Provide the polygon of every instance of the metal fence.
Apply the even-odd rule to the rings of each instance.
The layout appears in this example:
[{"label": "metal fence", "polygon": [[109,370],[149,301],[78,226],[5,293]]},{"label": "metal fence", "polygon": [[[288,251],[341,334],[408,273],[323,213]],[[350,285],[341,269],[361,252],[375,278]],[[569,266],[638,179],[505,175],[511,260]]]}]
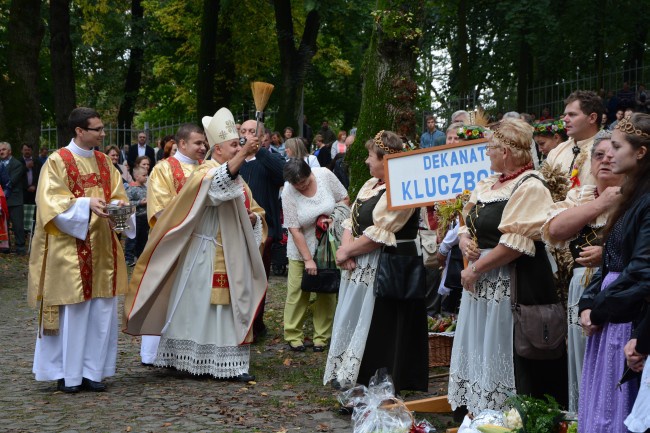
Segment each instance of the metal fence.
[{"label": "metal fence", "polygon": [[[600,75],[586,75],[577,70],[574,78],[569,78],[529,88],[526,95],[526,107],[525,112],[535,114],[539,116],[544,108],[548,108],[553,117],[562,114],[565,107],[564,101],[574,90],[589,90],[600,92],[605,98],[610,90],[615,93],[622,88],[623,82],[628,82],[631,89],[636,90],[639,84],[647,84],[650,80],[650,66],[637,66],[627,69],[623,68],[608,71]],[[451,115],[458,110],[471,110],[479,106],[494,116],[498,113],[516,110],[517,104],[516,88],[499,89],[498,93],[493,89],[488,89],[479,96],[471,95],[465,98],[450,96],[444,101],[437,101],[437,106],[433,112],[429,111],[417,112],[423,129],[426,125],[425,117],[430,114],[436,115],[438,127],[442,129],[448,126]]]},{"label": "metal fence", "polygon": [[606,72],[601,75],[583,75],[580,70],[576,71],[575,79],[570,79],[548,83],[528,89],[526,104],[526,112],[539,115],[544,108],[548,108],[553,116],[561,114],[564,109],[564,101],[569,94],[576,90],[590,90],[599,92],[606,97],[609,90],[615,93],[621,89],[624,82],[628,82],[631,89],[636,90],[639,84],[645,84],[650,78],[650,66],[636,66],[632,68],[612,70]]},{"label": "metal fence", "polygon": [[[183,118],[171,119],[164,122],[155,123],[145,122],[143,128],[121,126],[117,124],[109,123],[105,123],[104,130],[106,135],[103,141],[102,150],[110,145],[116,145],[120,146],[137,142],[137,134],[143,131],[147,133],[148,143],[155,146],[156,142],[165,136],[175,134],[180,126],[185,123],[195,123],[195,118],[191,116]],[[57,143],[57,130],[55,125],[46,124],[41,126],[40,147],[47,147],[50,151],[59,147],[67,145],[69,143]],[[233,112],[236,121],[240,122],[247,119],[255,119],[255,108],[243,107],[238,110]],[[272,124],[276,114],[276,110],[265,110],[265,119],[267,124]]]},{"label": "metal fence", "polygon": [[[101,150],[110,145],[116,145],[120,146],[137,142],[137,134],[143,131],[147,133],[148,143],[153,144],[166,135],[174,135],[180,126],[180,125],[194,121],[189,117],[185,119],[180,118],[158,123],[153,123],[145,122],[144,127],[140,128],[120,126],[112,123],[105,123],[104,127],[105,135]],[[57,147],[57,131],[56,126],[48,125],[41,126],[41,134],[40,145],[52,150],[58,147],[67,145],[67,143],[59,143]]]}]

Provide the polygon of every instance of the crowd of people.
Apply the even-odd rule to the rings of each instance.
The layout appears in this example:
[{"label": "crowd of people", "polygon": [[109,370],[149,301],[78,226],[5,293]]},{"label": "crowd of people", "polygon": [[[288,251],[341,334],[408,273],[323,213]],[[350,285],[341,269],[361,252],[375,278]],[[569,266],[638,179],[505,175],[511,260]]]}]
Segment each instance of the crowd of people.
[{"label": "crowd of people", "polygon": [[[37,380],[56,380],[58,390],[68,393],[106,390],[105,378],[115,374],[117,354],[117,295],[126,294],[123,332],[141,336],[142,363],[242,382],[256,379],[250,370],[250,344],[265,336],[264,309],[273,246],[287,236],[288,271],[283,333],[289,351],[328,351],[323,384],[343,389],[368,382],[378,369],[386,368],[398,390],[428,390],[427,314],[435,310],[433,298],[448,298],[444,308],[459,314],[450,363],[448,398],[455,412],[468,418],[486,409],[504,410],[511,395],[553,396],[563,407],[578,414],[579,432],[646,432],[650,427],[650,368],[645,361],[650,350],[649,181],[650,115],[640,112],[625,113],[609,129],[602,121],[607,105],[595,92],[577,91],[568,96],[562,116],[530,122],[530,117],[511,112],[495,123],[479,125],[471,112],[454,112],[445,131],[438,130],[435,116],[427,117],[419,148],[459,145],[464,141],[483,137],[492,175],[477,183],[458,217],[439,227],[435,207],[391,210],[386,195],[384,156],[409,151],[402,137],[386,130],[364,140],[370,176],[351,204],[345,155],[350,146],[359,146],[354,131],[334,133],[326,120],[314,136],[297,137],[291,127],[275,133],[253,119],[238,124],[226,107],[202,119],[201,125],[183,124],[174,136],[162,137],[156,150],[148,144],[144,131],[128,150],[109,145],[102,154],[104,128],[100,114],[90,108],[77,108],[68,117],[73,140],[43,161],[32,156],[33,149],[25,144],[21,161],[11,157],[11,145],[0,142],[0,247],[7,247],[9,221],[14,231],[16,253],[25,253],[25,220],[33,221],[28,288],[29,302],[40,309],[33,371]],[[564,320],[543,335],[561,335],[554,343],[534,349],[523,345],[521,308],[559,306]],[[319,274],[316,256],[322,235],[331,243],[341,276],[338,293],[311,293],[304,289],[303,278]],[[420,230],[437,228],[447,234],[439,239],[438,267],[421,280]],[[107,211],[109,206],[137,205],[121,240]],[[380,288],[387,275],[409,285],[408,293]],[[305,336],[305,317],[312,308],[314,336]],[[565,286],[559,274],[571,275]]]}]

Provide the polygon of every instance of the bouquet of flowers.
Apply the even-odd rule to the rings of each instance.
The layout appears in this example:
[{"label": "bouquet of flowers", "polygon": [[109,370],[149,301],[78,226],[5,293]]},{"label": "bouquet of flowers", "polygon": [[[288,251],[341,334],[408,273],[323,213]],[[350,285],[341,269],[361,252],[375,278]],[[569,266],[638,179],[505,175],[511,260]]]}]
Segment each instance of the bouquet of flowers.
[{"label": "bouquet of flowers", "polygon": [[513,408],[504,414],[505,423],[505,427],[491,424],[487,424],[475,427],[481,432],[488,433],[504,432],[517,433],[566,433],[576,430],[577,426],[574,421],[572,424],[564,420],[564,415],[559,405],[553,397],[546,395],[545,400],[523,395],[517,395],[510,398],[508,402]]},{"label": "bouquet of flowers", "polygon": [[461,139],[466,140],[473,140],[486,137],[485,136],[486,129],[480,126],[474,125],[465,125],[458,128],[457,132],[457,136]]}]

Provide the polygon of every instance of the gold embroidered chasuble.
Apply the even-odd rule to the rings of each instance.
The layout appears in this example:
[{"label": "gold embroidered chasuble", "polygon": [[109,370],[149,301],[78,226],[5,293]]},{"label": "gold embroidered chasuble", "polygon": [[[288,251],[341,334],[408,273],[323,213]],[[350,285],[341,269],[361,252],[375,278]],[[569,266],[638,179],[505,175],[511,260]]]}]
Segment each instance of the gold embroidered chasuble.
[{"label": "gold embroidered chasuble", "polygon": [[[56,333],[58,329],[58,306],[80,303],[93,298],[110,298],[123,293],[128,285],[124,255],[116,234],[110,227],[108,219],[99,217],[90,211],[87,242],[83,242],[59,230],[53,220],[74,205],[77,199],[71,190],[71,184],[62,153],[68,149],[61,149],[50,156],[41,171],[36,197],[37,210],[35,231],[31,248],[28,279],[28,301],[33,307],[41,303],[43,326],[46,332]],[[68,151],[68,158],[73,157],[73,166],[77,168],[78,187],[83,188],[83,192],[76,190],[77,197],[96,197],[104,199],[128,201],[120,174],[109,161],[101,167],[95,156],[82,157]],[[111,188],[107,195],[103,188],[104,184]]]},{"label": "gold embroidered chasuble", "polygon": [[[147,184],[147,217],[150,227],[154,226],[159,216],[155,216],[164,209],[169,205],[173,198],[177,196],[180,189],[172,166],[168,160],[162,160],[155,165],[149,177]],[[199,167],[199,164],[194,164],[177,161],[186,179]]]}]

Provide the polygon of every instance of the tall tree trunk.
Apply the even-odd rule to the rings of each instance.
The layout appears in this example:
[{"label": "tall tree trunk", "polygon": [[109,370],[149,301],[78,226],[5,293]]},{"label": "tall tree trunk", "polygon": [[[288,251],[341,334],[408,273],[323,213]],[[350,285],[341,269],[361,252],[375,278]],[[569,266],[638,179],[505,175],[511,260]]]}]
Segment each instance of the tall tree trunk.
[{"label": "tall tree trunk", "polygon": [[458,94],[461,99],[461,108],[465,108],[469,105],[470,87],[470,70],[467,49],[468,42],[467,13],[468,9],[467,0],[459,0],[457,10],[458,30],[457,46],[456,46],[458,62]]},{"label": "tall tree trunk", "polygon": [[529,44],[525,41],[525,35],[522,34],[520,42],[518,68],[517,79],[518,77],[517,86],[517,111],[522,112],[526,110],[527,95],[529,83],[530,82],[532,67],[532,57]]},{"label": "tall tree trunk", "polygon": [[[218,67],[213,85],[214,91],[214,108],[215,110],[221,107],[231,107],[232,95],[236,93],[235,86],[237,82],[235,67],[233,61],[234,55],[233,54],[234,47],[232,43],[232,21],[227,19],[222,19],[217,30],[217,36],[216,59],[219,59]],[[222,10],[222,17],[234,16],[231,14],[237,14],[236,5],[233,1],[227,10]]]},{"label": "tall tree trunk", "polygon": [[301,101],[306,73],[317,50],[316,40],[320,26],[320,18],[317,10],[311,10],[307,15],[302,39],[297,49],[294,43],[294,32],[290,0],[274,0],[274,5],[281,69],[282,81],[280,87],[279,98],[280,104],[276,119],[276,127],[280,129],[289,126],[298,132]]},{"label": "tall tree trunk", "polygon": [[[594,69],[597,75],[597,91],[604,86],[604,79],[603,74],[604,70],[605,48],[605,26],[607,17],[606,14],[597,13],[595,18],[597,23],[593,31],[594,47]],[[596,10],[601,11],[606,10],[606,0],[598,0]]]},{"label": "tall tree trunk", "polygon": [[414,78],[424,14],[424,0],[377,0],[377,14],[369,48],[364,59],[364,80],[357,135],[358,144],[351,146],[346,155],[346,161],[349,165],[351,182],[349,190],[350,198],[354,197],[369,175],[365,162],[366,150],[362,143],[374,136],[379,130],[391,130],[409,139],[414,139],[416,132],[415,107],[417,88]]},{"label": "tall tree trunk", "polygon": [[216,63],[217,31],[219,18],[220,0],[204,0],[201,24],[201,40],[199,54],[197,82],[197,115],[199,119],[207,115],[213,115],[215,111],[215,85]]},{"label": "tall tree trunk", "polygon": [[39,53],[44,31],[40,16],[41,0],[12,0],[10,8],[10,14],[8,26],[8,49],[6,78],[0,78],[0,96],[3,108],[2,112],[3,117],[0,121],[0,137],[12,144],[13,155],[19,155],[23,143],[38,144],[40,136],[41,119],[39,89]]},{"label": "tall tree trunk", "polygon": [[[138,94],[140,89],[142,76],[142,70],[144,58],[144,11],[140,0],[132,0],[131,5],[131,46],[130,50],[129,65],[124,86],[123,96],[119,108],[117,121],[119,126],[130,128],[133,122]],[[118,143],[119,146],[126,143]]]},{"label": "tall tree trunk", "polygon": [[[628,40],[627,49],[627,58],[625,62],[626,69],[635,69],[634,72],[626,71],[623,79],[631,84],[638,84],[634,82],[638,79],[639,68],[643,68],[646,42],[648,37],[647,14],[642,13],[639,11],[641,13],[634,17],[633,23],[630,23],[633,27],[632,37]],[[650,12],[650,7],[645,6],[645,9]]]},{"label": "tall tree trunk", "polygon": [[71,138],[71,133],[68,129],[67,122],[69,114],[76,106],[76,99],[75,80],[73,68],[72,45],[70,35],[70,0],[50,0],[50,55],[54,102],[55,119],[57,130],[57,147],[66,146]]}]

